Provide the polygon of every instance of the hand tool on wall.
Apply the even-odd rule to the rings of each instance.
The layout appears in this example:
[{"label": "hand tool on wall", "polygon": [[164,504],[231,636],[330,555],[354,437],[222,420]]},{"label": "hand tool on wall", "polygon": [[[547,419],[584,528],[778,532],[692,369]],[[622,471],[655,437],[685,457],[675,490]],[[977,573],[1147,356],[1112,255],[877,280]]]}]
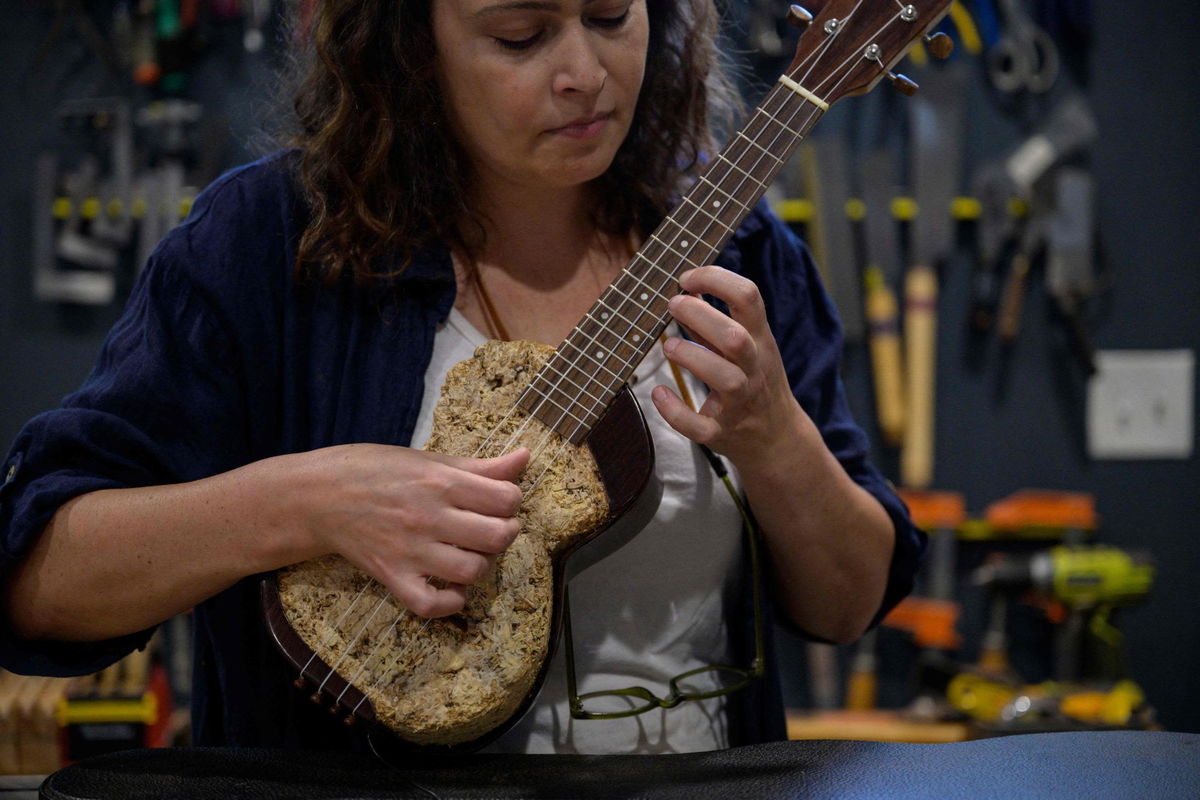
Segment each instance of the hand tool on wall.
[{"label": "hand tool on wall", "polygon": [[1053,168],[1093,142],[1097,134],[1095,118],[1086,100],[1080,94],[1070,94],[1055,107],[1038,130],[1001,159],[983,165],[973,179],[973,192],[981,203],[981,213],[977,223],[978,260],[971,284],[970,321],[972,329],[979,333],[987,333],[993,327],[999,292],[998,272],[1006,251],[1019,229],[1019,220],[1028,204],[1037,183]]},{"label": "hand tool on wall", "polygon": [[34,294],[39,300],[95,305],[109,304],[115,296],[115,274],[123,247],[129,242],[132,232],[131,206],[132,136],[128,107],[123,99],[86,99],[65,102],[55,114],[62,129],[82,151],[73,163],[63,167],[64,158],[57,152],[46,152],[38,158],[34,188],[33,271]]},{"label": "hand tool on wall", "polygon": [[1029,274],[1045,243],[1045,208],[1036,200],[1028,205],[1028,210],[1021,221],[1020,232],[1014,236],[1015,247],[1000,296],[997,314],[997,331],[1001,341],[1010,346],[1018,337]]},{"label": "hand tool on wall", "polygon": [[959,188],[964,130],[961,98],[965,80],[964,65],[954,62],[939,69],[929,69],[922,78],[923,91],[908,102],[913,181],[918,210],[912,224],[911,260],[905,276],[904,342],[907,411],[900,462],[901,483],[908,488],[927,489],[933,481],[934,465],[936,381],[936,336],[939,268],[954,244],[955,225],[949,210]]},{"label": "hand tool on wall", "polygon": [[1003,21],[999,38],[987,53],[988,77],[997,90],[1010,94],[1023,91],[1039,94],[1048,92],[1056,82],[1060,66],[1060,57],[1055,43],[1046,32],[1035,24],[1020,0],[999,0]]},{"label": "hand tool on wall", "polygon": [[871,358],[877,420],[884,442],[892,447],[902,444],[906,420],[906,407],[897,301],[894,289],[898,275],[898,247],[895,221],[891,208],[897,184],[892,153],[885,149],[877,149],[869,152],[862,160],[861,172],[862,198],[866,206],[864,248],[866,257],[863,278],[865,309]]},{"label": "hand tool on wall", "polygon": [[1095,231],[1094,212],[1094,181],[1087,171],[1076,168],[1062,168],[1057,172],[1054,190],[1054,210],[1048,225],[1046,285],[1058,313],[1066,323],[1071,348],[1088,376],[1096,373],[1094,350],[1082,314],[1082,302],[1096,291],[1093,240]]},{"label": "hand tool on wall", "polygon": [[828,291],[839,313],[845,338],[849,342],[861,342],[865,332],[862,292],[855,258],[852,226],[846,210],[850,197],[847,154],[842,138],[835,136],[811,137],[801,152],[802,178],[806,195],[813,201],[814,215],[809,230],[810,242],[820,242],[822,274]]},{"label": "hand tool on wall", "polygon": [[144,130],[144,136],[151,144],[151,165],[138,176],[138,192],[145,200],[145,211],[140,223],[137,261],[138,269],[143,268],[150,254],[164,235],[179,223],[184,215],[184,198],[188,194],[186,184],[186,164],[194,159],[193,129],[202,116],[203,108],[200,104],[176,99],[154,102],[138,110],[135,119],[138,126]]}]

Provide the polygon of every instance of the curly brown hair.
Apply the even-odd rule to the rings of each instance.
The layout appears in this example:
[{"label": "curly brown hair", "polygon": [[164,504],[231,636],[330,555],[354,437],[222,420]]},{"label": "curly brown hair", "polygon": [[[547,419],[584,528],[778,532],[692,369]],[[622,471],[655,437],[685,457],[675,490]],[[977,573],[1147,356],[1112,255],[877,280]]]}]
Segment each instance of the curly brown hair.
[{"label": "curly brown hair", "polygon": [[[431,21],[431,0],[321,0],[307,34],[292,37],[300,49],[293,56],[294,109],[299,127],[290,143],[300,150],[299,175],[313,215],[298,247],[297,274],[332,282],[349,273],[362,282],[404,269],[416,249],[447,243],[474,253],[482,242],[483,225],[465,199],[471,163],[449,130],[434,70],[436,54]],[[737,101],[721,67],[715,41],[719,17],[712,0],[647,0],[649,43],[644,83],[630,130],[609,169],[595,180],[595,222],[600,229],[614,234],[652,230],[671,209],[685,183],[695,175],[704,153],[713,151],[715,126],[727,123]]]}]

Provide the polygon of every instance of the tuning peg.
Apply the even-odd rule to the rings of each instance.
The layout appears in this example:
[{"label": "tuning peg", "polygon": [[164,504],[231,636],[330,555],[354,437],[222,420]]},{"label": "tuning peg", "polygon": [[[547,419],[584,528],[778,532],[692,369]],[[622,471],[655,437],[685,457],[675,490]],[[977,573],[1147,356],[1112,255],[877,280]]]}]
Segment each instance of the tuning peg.
[{"label": "tuning peg", "polygon": [[924,36],[924,41],[930,53],[937,59],[945,59],[951,54],[954,48],[954,42],[948,35],[942,32],[938,32]]},{"label": "tuning peg", "polygon": [[920,87],[913,81],[904,75],[888,72],[887,76],[892,82],[895,88],[903,94],[907,96],[912,96],[916,94]]},{"label": "tuning peg", "polygon": [[790,6],[786,16],[787,21],[792,25],[802,30],[806,29],[813,20],[813,15],[803,7],[794,4]]}]

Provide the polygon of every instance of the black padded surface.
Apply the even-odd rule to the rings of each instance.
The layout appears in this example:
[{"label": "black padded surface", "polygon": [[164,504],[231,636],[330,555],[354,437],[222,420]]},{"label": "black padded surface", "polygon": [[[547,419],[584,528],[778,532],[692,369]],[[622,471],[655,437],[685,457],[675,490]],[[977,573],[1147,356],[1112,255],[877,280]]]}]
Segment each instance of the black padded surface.
[{"label": "black padded surface", "polygon": [[660,756],[469,756],[450,761],[430,761],[395,769],[371,757],[339,753],[306,753],[262,750],[200,749],[137,750],[97,757],[63,768],[49,777],[40,790],[46,800],[196,798],[274,800],[278,798],[680,798],[961,798],[1200,798],[1200,733],[1116,732],[1032,734],[951,744],[926,745],[843,741],[783,742],[714,752]]}]

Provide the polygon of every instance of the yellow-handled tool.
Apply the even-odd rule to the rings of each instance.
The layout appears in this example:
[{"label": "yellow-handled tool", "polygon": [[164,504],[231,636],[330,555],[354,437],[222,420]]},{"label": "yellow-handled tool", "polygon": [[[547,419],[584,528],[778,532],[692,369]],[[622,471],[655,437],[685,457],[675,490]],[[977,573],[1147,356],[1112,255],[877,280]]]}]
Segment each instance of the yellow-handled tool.
[{"label": "yellow-handled tool", "polygon": [[877,149],[868,153],[861,164],[862,198],[865,203],[864,232],[865,267],[863,273],[864,302],[871,359],[876,411],[880,433],[886,444],[896,447],[903,442],[906,420],[906,407],[899,323],[899,306],[892,287],[897,278],[898,249],[896,223],[892,213],[892,198],[896,196],[895,164],[891,150]]}]

